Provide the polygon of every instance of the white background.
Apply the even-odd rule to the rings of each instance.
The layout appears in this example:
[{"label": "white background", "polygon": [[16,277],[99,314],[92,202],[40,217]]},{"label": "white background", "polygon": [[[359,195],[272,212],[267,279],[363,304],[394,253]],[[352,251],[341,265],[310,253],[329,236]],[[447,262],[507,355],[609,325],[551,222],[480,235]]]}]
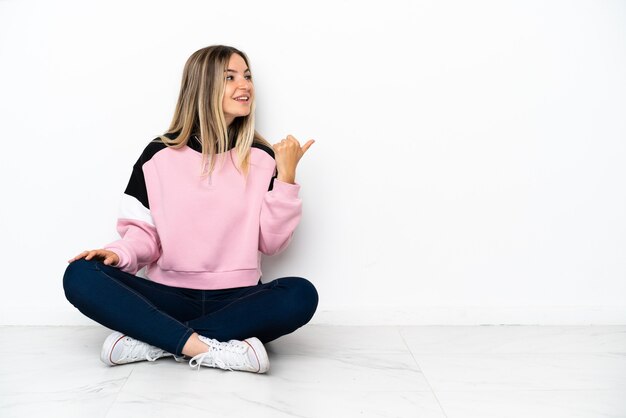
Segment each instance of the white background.
[{"label": "white background", "polygon": [[249,55],[257,93],[257,130],[273,144],[290,133],[302,142],[317,140],[299,163],[296,179],[302,185],[303,217],[289,248],[280,255],[263,259],[263,282],[289,275],[306,277],[316,285],[321,299],[313,323],[361,324],[626,324],[626,1],[408,1],[246,2],[157,1],[0,1],[0,111],[3,147],[0,153],[2,265],[0,324],[94,324],[65,299],[61,281],[69,258],[118,238],[115,226],[118,205],[135,161],[149,140],[166,130],[173,114],[184,63],[193,51],[212,44],[233,45]]}]

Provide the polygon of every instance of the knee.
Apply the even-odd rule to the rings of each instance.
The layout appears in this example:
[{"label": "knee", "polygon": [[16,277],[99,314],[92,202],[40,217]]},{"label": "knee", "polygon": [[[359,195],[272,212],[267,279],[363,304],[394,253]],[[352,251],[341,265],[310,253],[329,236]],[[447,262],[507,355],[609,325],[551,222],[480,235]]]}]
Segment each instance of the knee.
[{"label": "knee", "polygon": [[316,287],[308,280],[301,277],[291,277],[280,279],[282,281],[286,281],[291,291],[292,312],[301,318],[301,322],[306,323],[312,318],[317,308],[319,300],[319,296]]},{"label": "knee", "polygon": [[97,260],[86,260],[83,257],[70,263],[66,269],[63,278],[63,285],[65,296],[74,306],[88,294],[89,282],[89,277],[96,269],[95,264]]}]

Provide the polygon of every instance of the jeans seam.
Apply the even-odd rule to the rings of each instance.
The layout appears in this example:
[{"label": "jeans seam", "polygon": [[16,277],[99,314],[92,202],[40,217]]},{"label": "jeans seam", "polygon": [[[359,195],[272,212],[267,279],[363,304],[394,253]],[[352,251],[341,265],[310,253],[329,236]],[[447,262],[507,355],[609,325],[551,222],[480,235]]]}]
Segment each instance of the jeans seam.
[{"label": "jeans seam", "polygon": [[[141,279],[136,281],[138,284],[151,290],[155,290],[159,292],[168,294],[169,295],[173,295],[187,299],[197,301],[197,299],[183,295],[178,294],[164,289],[158,288],[160,287],[150,285],[150,283],[156,283],[150,280],[145,279],[138,276],[133,275],[120,269],[117,269],[121,272],[127,274],[136,279]],[[100,271],[104,272],[106,271],[96,264],[96,268]],[[117,267],[108,266],[115,269]],[[145,283],[144,281],[149,282],[149,283]],[[107,274],[107,276],[111,276]]]},{"label": "jeans seam", "polygon": [[[157,307],[149,300],[143,295],[137,292],[133,289],[118,281],[113,277],[108,274],[102,269],[98,268],[98,270],[111,280],[113,283],[130,291],[137,296],[145,301],[151,306],[155,308],[163,315],[168,319],[173,322],[178,323],[187,329],[186,333],[190,331],[192,332],[189,335],[193,334],[193,329],[189,327],[184,325],[181,321],[179,321]],[[178,344],[180,346],[180,340]],[[158,348],[163,348],[162,346]]]},{"label": "jeans seam", "polygon": [[176,347],[176,353],[172,353],[172,354],[176,354],[177,356],[182,355],[182,351],[186,342],[195,331],[193,329],[189,328],[189,329],[185,331],[185,332],[179,340]]},{"label": "jeans seam", "polygon": [[[225,309],[230,306],[236,302],[265,291],[271,290],[275,285],[274,283],[271,287],[267,287],[253,293],[244,296],[240,298],[235,299],[229,303],[230,304],[224,306],[218,310],[213,312],[210,314],[206,316],[207,317],[209,317]],[[203,311],[204,309],[204,303],[203,305]],[[201,317],[206,317],[204,316],[204,315]],[[277,278],[275,281],[278,280]]]}]

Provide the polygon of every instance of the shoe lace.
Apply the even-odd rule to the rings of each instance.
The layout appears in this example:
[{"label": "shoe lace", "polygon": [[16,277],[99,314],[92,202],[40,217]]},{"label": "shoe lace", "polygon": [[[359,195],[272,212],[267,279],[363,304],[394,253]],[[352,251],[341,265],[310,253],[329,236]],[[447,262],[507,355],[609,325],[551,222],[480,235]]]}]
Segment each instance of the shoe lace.
[{"label": "shoe lace", "polygon": [[149,361],[154,361],[167,353],[164,350],[127,336],[124,336],[123,343],[126,348],[123,355],[118,359],[121,361],[128,359],[134,361],[141,359],[145,359]]},{"label": "shoe lace", "polygon": [[248,365],[245,360],[248,356],[242,355],[246,352],[247,348],[244,344],[233,344],[231,340],[227,342],[221,342],[215,339],[202,339],[202,341],[210,347],[209,352],[201,353],[191,358],[189,365],[193,368],[197,367],[199,371],[201,365],[212,367],[216,366],[222,369],[233,371],[233,367],[245,366]]}]

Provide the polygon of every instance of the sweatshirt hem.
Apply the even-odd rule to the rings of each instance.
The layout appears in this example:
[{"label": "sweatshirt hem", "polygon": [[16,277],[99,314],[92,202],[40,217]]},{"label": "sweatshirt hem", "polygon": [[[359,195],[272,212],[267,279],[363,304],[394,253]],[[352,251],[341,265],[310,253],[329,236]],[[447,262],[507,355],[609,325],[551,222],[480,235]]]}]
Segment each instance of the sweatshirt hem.
[{"label": "sweatshirt hem", "polygon": [[221,272],[185,272],[170,270],[162,270],[155,264],[148,267],[146,271],[146,279],[172,287],[179,287],[200,290],[213,290],[252,286],[257,285],[261,275],[260,269],[251,269]]}]

